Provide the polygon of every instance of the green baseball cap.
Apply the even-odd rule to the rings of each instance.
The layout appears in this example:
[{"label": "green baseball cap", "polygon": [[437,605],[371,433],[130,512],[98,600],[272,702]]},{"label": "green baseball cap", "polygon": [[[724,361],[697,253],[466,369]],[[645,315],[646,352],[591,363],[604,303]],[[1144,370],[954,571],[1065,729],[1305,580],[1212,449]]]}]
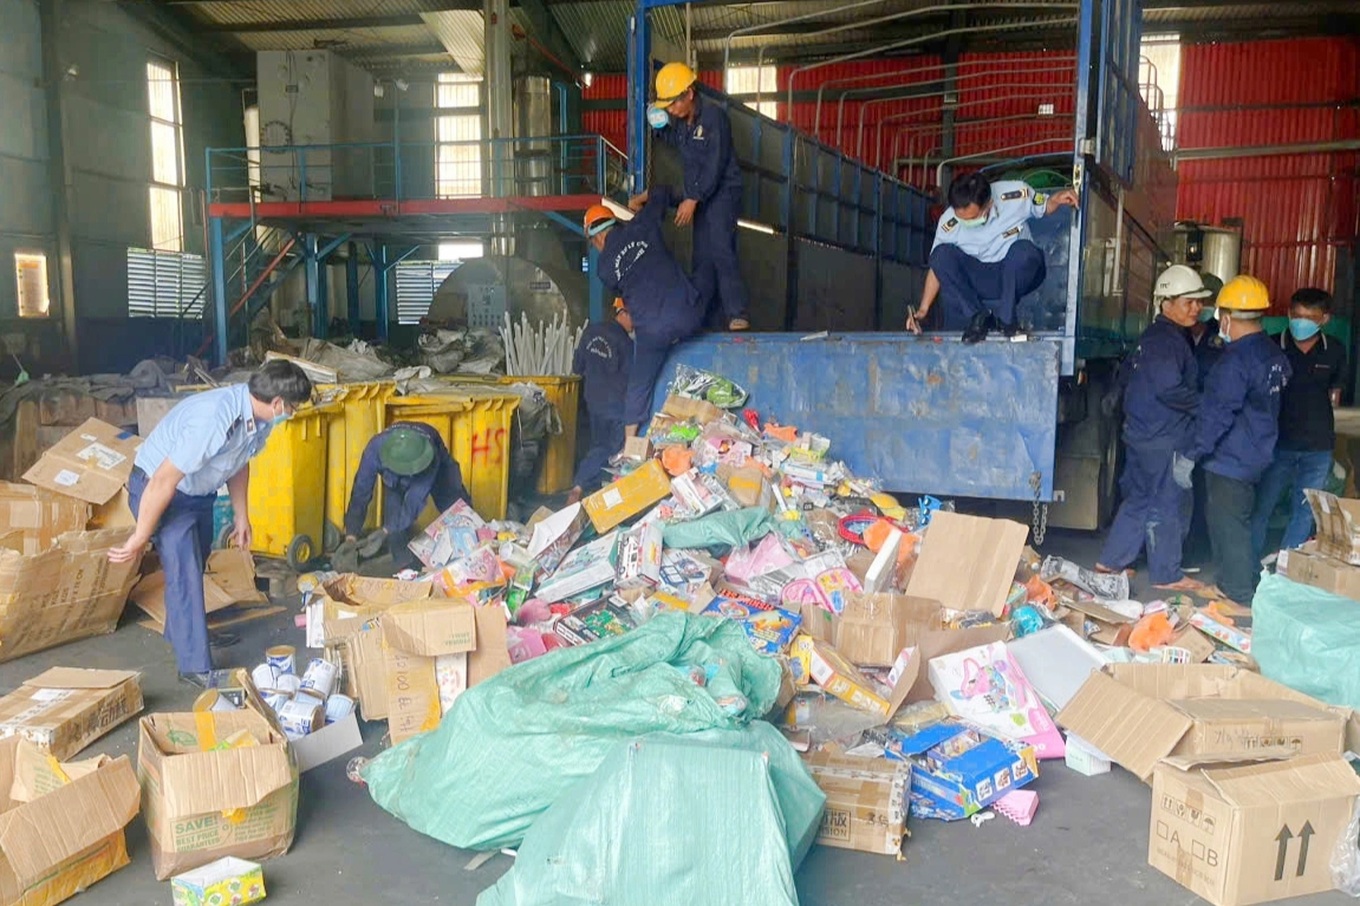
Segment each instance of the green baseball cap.
[{"label": "green baseball cap", "polygon": [[433,444],[425,434],[415,428],[405,427],[395,427],[387,432],[379,451],[379,458],[383,467],[402,476],[411,476],[421,473],[433,462],[435,453]]}]

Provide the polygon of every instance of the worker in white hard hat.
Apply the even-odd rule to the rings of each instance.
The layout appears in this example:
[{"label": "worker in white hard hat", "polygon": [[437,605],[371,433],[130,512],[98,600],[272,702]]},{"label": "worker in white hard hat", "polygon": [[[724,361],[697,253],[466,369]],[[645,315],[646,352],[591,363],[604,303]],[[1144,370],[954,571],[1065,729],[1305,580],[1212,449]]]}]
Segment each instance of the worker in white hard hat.
[{"label": "worker in white hard hat", "polygon": [[1123,498],[1096,567],[1101,572],[1125,570],[1145,551],[1152,583],[1159,588],[1175,591],[1198,591],[1203,585],[1182,573],[1182,545],[1190,514],[1193,462],[1187,455],[1193,445],[1197,409],[1199,404],[1198,371],[1187,330],[1199,321],[1200,312],[1209,293],[1197,272],[1181,264],[1168,267],[1155,282],[1154,295],[1159,311],[1122,370],[1124,385],[1123,391],[1125,463],[1120,482]]}]

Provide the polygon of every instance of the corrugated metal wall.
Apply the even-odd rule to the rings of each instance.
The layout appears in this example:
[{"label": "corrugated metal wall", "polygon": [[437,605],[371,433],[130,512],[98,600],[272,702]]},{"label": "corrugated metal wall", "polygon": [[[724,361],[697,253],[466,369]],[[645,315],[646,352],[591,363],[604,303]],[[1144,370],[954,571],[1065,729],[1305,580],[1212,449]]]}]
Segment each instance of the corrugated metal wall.
[{"label": "corrugated metal wall", "polygon": [[[1183,149],[1249,147],[1360,139],[1360,42],[1355,38],[1320,38],[1231,44],[1194,45],[1183,48],[1178,145]],[[1270,287],[1275,313],[1282,312],[1290,294],[1300,286],[1320,286],[1347,297],[1350,288],[1334,286],[1339,256],[1355,244],[1360,227],[1357,223],[1357,166],[1360,156],[1353,152],[1298,154],[1181,162],[1177,217],[1213,224],[1240,219],[1244,234],[1243,270],[1261,278]]]}]

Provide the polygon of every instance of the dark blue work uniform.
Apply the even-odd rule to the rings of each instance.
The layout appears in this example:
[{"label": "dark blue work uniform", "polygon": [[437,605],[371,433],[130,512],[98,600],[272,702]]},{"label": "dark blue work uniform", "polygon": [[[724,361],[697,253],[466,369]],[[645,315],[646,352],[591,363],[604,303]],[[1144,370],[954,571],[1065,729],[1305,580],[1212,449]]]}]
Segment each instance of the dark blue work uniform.
[{"label": "dark blue work uniform", "polygon": [[1205,329],[1197,340],[1191,333],[1191,342],[1199,372],[1199,390],[1203,391],[1208,375],[1211,370],[1223,353],[1226,344],[1219,335],[1219,324],[1217,318],[1212,318],[1202,323]]},{"label": "dark blue work uniform", "polygon": [[709,102],[695,92],[696,115],[693,122],[674,118],[659,132],[660,138],[680,151],[684,175],[684,198],[699,202],[693,218],[692,276],[706,309],[719,299],[727,320],[747,316],[748,294],[740,270],[736,246],[737,223],[742,203],[742,176],[735,152],[727,113],[715,103]]},{"label": "dark blue work uniform", "polygon": [[603,323],[594,323],[588,326],[574,355],[572,371],[582,376],[584,397],[590,420],[591,445],[575,472],[574,485],[583,488],[596,482],[601,471],[610,457],[621,449],[624,443],[624,410],[628,377],[634,357],[633,340],[616,320]]},{"label": "dark blue work uniform", "polygon": [[[1207,496],[1204,470],[1197,468],[1193,476],[1193,509],[1187,541],[1187,557],[1199,560],[1207,559],[1210,551],[1207,523],[1205,516],[1207,509]],[[1215,317],[1200,323],[1204,331],[1196,338],[1192,329],[1190,336],[1198,371],[1198,389],[1203,392],[1208,375],[1222,354],[1225,346],[1219,334],[1219,323]]]},{"label": "dark blue work uniform", "polygon": [[[388,549],[397,560],[404,563],[410,556],[406,546],[414,526],[428,499],[432,498],[437,509],[442,512],[459,500],[471,502],[462,481],[460,467],[449,453],[441,436],[433,427],[420,423],[395,423],[371,439],[365,447],[354,481],[348,506],[344,518],[346,535],[362,536],[367,511],[379,478],[387,488],[382,525],[388,533]],[[381,463],[380,450],[388,434],[396,428],[414,429],[426,435],[434,446],[435,458],[425,470],[413,476],[403,476],[384,468]]]},{"label": "dark blue work uniform", "polygon": [[705,312],[698,292],[665,245],[659,224],[675,198],[667,186],[651,188],[646,206],[630,221],[621,221],[608,231],[596,272],[607,291],[623,298],[634,322],[634,356],[628,375],[623,424],[643,424],[649,412],[654,385],[673,343],[699,332]]},{"label": "dark blue work uniform", "polygon": [[1126,459],[1121,479],[1122,501],[1099,560],[1103,565],[1118,569],[1128,567],[1145,547],[1152,583],[1166,586],[1182,580],[1182,541],[1188,524],[1190,492],[1175,484],[1172,471],[1173,454],[1188,455],[1194,443],[1195,415],[1199,400],[1197,367],[1187,332],[1160,314],[1144,333],[1126,366],[1123,437],[1126,447]]},{"label": "dark blue work uniform", "polygon": [[1245,604],[1251,601],[1260,568],[1253,547],[1251,523],[1257,482],[1271,464],[1278,436],[1279,415],[1283,391],[1291,376],[1291,367],[1283,351],[1262,331],[1229,343],[1208,376],[1202,401],[1193,456],[1206,472],[1206,515],[1219,588],[1232,600]]}]

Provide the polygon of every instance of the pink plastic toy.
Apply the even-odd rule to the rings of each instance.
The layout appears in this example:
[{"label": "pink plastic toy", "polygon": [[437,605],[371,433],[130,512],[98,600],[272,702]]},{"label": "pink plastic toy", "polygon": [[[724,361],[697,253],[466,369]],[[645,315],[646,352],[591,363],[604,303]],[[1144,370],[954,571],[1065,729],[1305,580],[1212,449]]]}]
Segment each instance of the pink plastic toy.
[{"label": "pink plastic toy", "polygon": [[1037,810],[1039,802],[1038,792],[1027,790],[1014,790],[995,801],[990,807],[1020,826],[1029,826]]}]

